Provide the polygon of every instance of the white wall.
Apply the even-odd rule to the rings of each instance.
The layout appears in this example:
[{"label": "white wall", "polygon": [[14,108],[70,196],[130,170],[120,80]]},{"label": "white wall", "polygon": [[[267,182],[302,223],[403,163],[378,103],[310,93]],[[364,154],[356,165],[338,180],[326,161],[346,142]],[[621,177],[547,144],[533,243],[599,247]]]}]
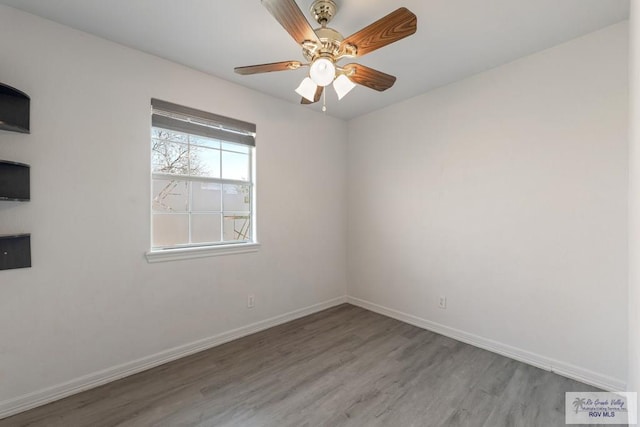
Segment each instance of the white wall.
[{"label": "white wall", "polygon": [[629,134],[629,232],[629,310],[628,323],[629,327],[628,342],[628,375],[627,390],[633,392],[640,392],[640,233],[640,5],[635,1],[630,2],[629,39]]},{"label": "white wall", "polygon": [[[29,203],[0,202],[0,233],[32,232],[32,269],[0,271],[0,412],[34,399],[46,397],[100,376],[94,373],[136,360],[280,315],[343,297],[346,289],[346,123],[169,62],[0,5],[0,81],[25,91],[32,98],[31,135],[24,135],[0,131],[0,158],[31,164],[33,198]],[[262,248],[256,253],[148,265],[144,256],[150,245],[150,99],[154,97],[257,124],[258,231]],[[256,293],[256,309],[246,310],[247,293]]]},{"label": "white wall", "polygon": [[[349,295],[355,302],[440,331],[609,388],[623,388],[626,375],[627,327],[627,227],[627,23],[622,23],[349,122],[349,243],[348,247]],[[441,294],[449,299],[446,311],[436,307]]]}]

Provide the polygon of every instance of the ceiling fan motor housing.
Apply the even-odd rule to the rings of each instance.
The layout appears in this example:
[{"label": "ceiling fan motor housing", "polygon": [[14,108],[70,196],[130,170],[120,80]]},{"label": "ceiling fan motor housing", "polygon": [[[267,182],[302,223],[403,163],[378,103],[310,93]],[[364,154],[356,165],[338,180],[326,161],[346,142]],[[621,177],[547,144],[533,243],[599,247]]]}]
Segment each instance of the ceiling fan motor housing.
[{"label": "ceiling fan motor housing", "polygon": [[310,11],[314,18],[321,26],[321,27],[314,30],[321,43],[318,46],[317,42],[303,43],[303,54],[305,58],[311,62],[320,57],[330,58],[334,63],[343,57],[350,56],[355,56],[355,50],[346,49],[342,44],[344,38],[341,33],[331,28],[327,27],[327,23],[330,22],[337,12],[337,5],[335,1],[331,0],[315,0],[311,6]]},{"label": "ceiling fan motor housing", "polygon": [[326,27],[322,27],[314,30],[321,42],[320,46],[316,43],[303,44],[303,54],[307,60],[311,62],[315,59],[321,56],[326,57],[331,57],[335,63],[342,51],[342,42],[344,39],[341,33],[331,28]]}]

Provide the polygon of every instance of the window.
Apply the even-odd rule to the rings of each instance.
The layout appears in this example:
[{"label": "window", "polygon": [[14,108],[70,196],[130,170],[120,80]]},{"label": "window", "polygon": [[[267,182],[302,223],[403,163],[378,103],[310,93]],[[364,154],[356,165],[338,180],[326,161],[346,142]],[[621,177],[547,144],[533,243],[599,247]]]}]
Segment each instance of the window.
[{"label": "window", "polygon": [[180,249],[202,254],[202,249],[229,248],[231,244],[240,247],[255,243],[254,158],[256,125],[157,100],[152,98],[151,157],[152,199],[151,254]]}]

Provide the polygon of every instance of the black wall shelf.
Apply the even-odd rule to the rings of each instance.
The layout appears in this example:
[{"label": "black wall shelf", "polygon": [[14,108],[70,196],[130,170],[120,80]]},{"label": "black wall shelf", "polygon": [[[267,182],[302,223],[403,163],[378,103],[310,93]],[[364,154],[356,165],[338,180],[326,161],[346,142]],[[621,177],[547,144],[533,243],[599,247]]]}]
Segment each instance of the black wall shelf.
[{"label": "black wall shelf", "polygon": [[0,235],[0,270],[23,268],[27,268],[31,267],[31,253],[30,234],[19,234],[15,235]]},{"label": "black wall shelf", "polygon": [[[0,83],[0,130],[30,134],[30,98],[24,93],[14,88]],[[20,163],[0,160],[0,201],[30,201],[30,166]],[[31,267],[31,234],[13,234],[11,235],[0,235],[0,270],[27,268]]]},{"label": "black wall shelf", "polygon": [[0,83],[0,130],[4,130],[22,133],[30,133],[30,99],[28,95],[16,89],[4,84]]},{"label": "black wall shelf", "polygon": [[30,200],[30,166],[25,164],[14,162],[0,160],[0,200],[15,201],[26,201]]}]

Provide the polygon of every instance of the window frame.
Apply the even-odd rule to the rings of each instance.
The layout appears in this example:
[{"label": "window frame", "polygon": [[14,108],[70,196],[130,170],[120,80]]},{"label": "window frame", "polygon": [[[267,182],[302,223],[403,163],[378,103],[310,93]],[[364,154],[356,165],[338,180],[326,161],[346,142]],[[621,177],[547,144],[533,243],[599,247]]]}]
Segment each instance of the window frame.
[{"label": "window frame", "polygon": [[[145,254],[148,262],[160,262],[223,255],[256,252],[260,246],[257,240],[256,189],[256,160],[255,137],[256,126],[250,123],[174,104],[152,98],[150,137],[152,144],[154,139],[154,129],[162,129],[187,135],[187,142],[167,141],[173,144],[181,144],[186,145],[189,162],[191,146],[201,147],[197,144],[192,144],[190,136],[203,137],[219,141],[220,169],[223,164],[223,152],[233,152],[223,145],[227,143],[245,146],[249,164],[249,177],[248,181],[219,177],[212,177],[193,175],[189,166],[186,174],[162,172],[153,172],[153,148],[150,147],[150,176],[149,228],[150,232],[149,249]],[[192,225],[193,215],[200,212],[192,210],[193,184],[205,182],[220,185],[221,211],[212,212],[220,215],[220,242],[188,243],[175,245],[153,246],[153,223],[155,214],[153,206],[154,200],[153,183],[159,179],[174,179],[184,182],[188,185],[187,195],[188,199],[185,211],[180,213],[188,216],[188,232],[190,242],[192,237]],[[250,232],[247,240],[233,241],[224,241],[225,218],[232,213],[248,214]],[[248,211],[224,210],[224,185],[245,185],[249,187],[249,202]]]}]

